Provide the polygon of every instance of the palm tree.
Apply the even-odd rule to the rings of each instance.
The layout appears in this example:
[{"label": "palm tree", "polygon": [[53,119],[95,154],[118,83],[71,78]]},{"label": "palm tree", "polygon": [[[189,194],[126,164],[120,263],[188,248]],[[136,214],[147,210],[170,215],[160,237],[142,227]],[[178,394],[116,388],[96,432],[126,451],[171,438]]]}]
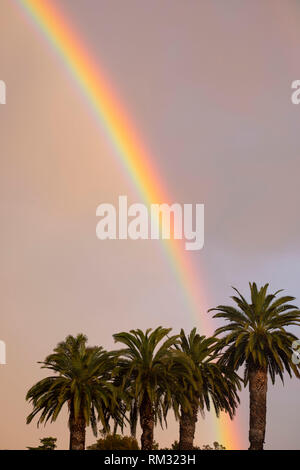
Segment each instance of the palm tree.
[{"label": "palm tree", "polygon": [[238,294],[231,297],[238,307],[220,305],[212,310],[219,312],[213,317],[225,319],[228,324],[215,330],[217,335],[225,333],[219,344],[219,349],[224,351],[220,362],[223,366],[237,369],[241,366],[245,365],[245,386],[249,381],[250,403],[250,428],[249,432],[250,450],[262,450],[265,441],[267,382],[269,374],[273,385],[277,374],[283,380],[284,370],[292,377],[292,372],[300,378],[299,370],[292,360],[292,344],[296,337],[290,332],[286,331],[286,327],[300,324],[300,312],[296,306],[289,304],[296,298],[289,296],[276,297],[281,290],[267,295],[268,283],[258,290],[256,283],[250,283],[251,300],[249,304],[235,287],[234,291]]},{"label": "palm tree", "polygon": [[[180,382],[181,385],[180,390],[184,393],[179,393],[176,397],[173,405],[176,411],[180,407],[179,417],[180,423],[179,450],[192,450],[197,419],[199,408],[203,415],[205,409],[210,410],[211,402],[218,417],[221,411],[229,412],[231,419],[239,402],[238,391],[241,387],[239,378],[235,372],[228,370],[216,363],[216,357],[215,350],[217,339],[212,337],[199,336],[195,327],[187,337],[183,329],[180,333],[180,350],[187,356],[193,376],[193,381],[182,376]],[[181,401],[183,396],[186,401]]]},{"label": "palm tree", "polygon": [[[171,396],[172,388],[176,386],[172,369],[173,361],[173,355],[170,348],[178,342],[178,335],[167,337],[171,329],[159,327],[154,330],[147,329],[145,333],[139,329],[128,332],[123,332],[113,335],[115,341],[123,344],[127,347],[117,352],[119,359],[119,376],[123,378],[123,382],[127,387],[127,395],[132,405],[131,415],[135,414],[134,406],[136,406],[139,413],[142,431],[141,442],[142,450],[151,450],[153,445],[153,437],[154,425],[158,418],[161,423],[164,413],[164,404],[166,396]],[[132,418],[131,427],[134,430],[134,418]]]},{"label": "palm tree", "polygon": [[34,385],[28,392],[26,398],[33,404],[33,410],[27,418],[27,425],[36,415],[40,414],[38,424],[55,421],[64,405],[67,404],[69,413],[70,445],[70,450],[84,450],[86,427],[91,423],[95,436],[97,432],[96,425],[97,419],[101,421],[104,427],[107,428],[110,414],[114,412],[116,402],[114,388],[111,383],[111,371],[115,365],[115,361],[112,356],[100,347],[87,347],[87,336],[80,334],[75,337],[69,336],[55,348],[53,353],[42,362],[42,367],[53,371],[55,375],[44,378]]}]

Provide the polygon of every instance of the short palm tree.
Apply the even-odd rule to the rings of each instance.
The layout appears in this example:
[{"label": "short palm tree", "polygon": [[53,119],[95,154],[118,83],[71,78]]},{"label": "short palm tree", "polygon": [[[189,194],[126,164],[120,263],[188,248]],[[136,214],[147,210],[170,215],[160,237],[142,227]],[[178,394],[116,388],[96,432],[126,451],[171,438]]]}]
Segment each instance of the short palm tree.
[{"label": "short palm tree", "polygon": [[175,396],[174,404],[175,410],[180,407],[179,415],[180,427],[179,446],[180,450],[192,450],[198,413],[199,409],[203,415],[205,409],[210,410],[210,405],[212,404],[217,415],[222,411],[228,412],[232,419],[239,401],[238,392],[241,388],[240,384],[240,380],[236,373],[219,365],[216,361],[215,346],[216,348],[217,339],[213,337],[200,336],[194,327],[188,336],[181,329],[180,336],[180,349],[187,357],[192,371],[193,381],[188,377],[181,376],[180,381],[180,389],[182,392]]},{"label": "short palm tree", "polygon": [[53,353],[42,362],[42,367],[53,371],[55,375],[44,378],[34,385],[28,392],[26,398],[33,404],[33,410],[27,418],[27,423],[31,422],[36,415],[41,414],[37,424],[55,421],[64,405],[67,404],[69,413],[70,445],[70,450],[84,450],[86,427],[91,424],[95,435],[97,431],[96,426],[97,419],[101,421],[104,427],[107,428],[109,417],[116,403],[114,391],[110,377],[111,371],[115,365],[115,360],[105,351],[100,347],[87,347],[87,337],[79,333],[76,337],[68,336],[65,341],[58,344]]},{"label": "short palm tree", "polygon": [[[113,335],[115,341],[123,344],[127,347],[117,352],[119,359],[119,376],[123,378],[124,383],[127,387],[127,394],[134,409],[136,405],[140,418],[140,422],[142,430],[141,443],[142,450],[151,450],[153,445],[153,439],[154,425],[157,420],[162,418],[165,398],[168,394],[170,396],[175,385],[172,367],[173,356],[171,349],[178,341],[178,335],[167,337],[171,329],[159,327],[154,330],[147,329],[145,333],[139,329],[120,333]],[[133,417],[131,424],[131,428],[135,427]],[[134,415],[136,412],[133,408],[130,415]]]},{"label": "short palm tree", "polygon": [[276,297],[281,290],[271,294],[267,294],[268,284],[258,289],[256,283],[250,283],[251,300],[249,304],[235,287],[234,291],[238,294],[231,297],[237,305],[236,307],[220,305],[212,310],[219,312],[213,317],[225,319],[228,324],[216,330],[216,334],[226,334],[220,339],[219,348],[223,353],[220,363],[224,366],[238,370],[240,366],[245,365],[245,386],[249,381],[250,403],[250,424],[249,437],[251,450],[262,450],[265,441],[267,382],[269,374],[273,385],[277,374],[283,382],[283,375],[286,370],[291,377],[293,372],[299,378],[299,370],[292,360],[292,344],[297,337],[285,328],[300,324],[300,310],[290,303],[296,298],[289,296]]}]

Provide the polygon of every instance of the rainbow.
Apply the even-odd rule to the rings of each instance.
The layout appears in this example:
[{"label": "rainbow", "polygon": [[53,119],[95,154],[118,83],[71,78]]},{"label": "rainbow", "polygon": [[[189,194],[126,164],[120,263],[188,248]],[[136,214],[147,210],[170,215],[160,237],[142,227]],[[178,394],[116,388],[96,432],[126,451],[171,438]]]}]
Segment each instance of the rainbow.
[{"label": "rainbow", "polygon": [[[17,0],[60,57],[74,79],[77,83],[92,109],[101,127],[109,137],[116,155],[131,183],[145,204],[149,205],[155,203],[168,203],[170,199],[152,159],[149,155],[129,117],[121,103],[120,99],[96,61],[90,55],[79,36],[72,28],[53,0]],[[162,241],[165,253],[190,310],[199,322],[201,312],[207,311],[203,289],[203,282],[200,282],[199,277],[180,241],[171,239]],[[236,427],[227,418],[220,418],[216,423],[218,438],[228,448],[240,448]],[[201,331],[212,334],[213,328],[207,317],[201,316]]]}]

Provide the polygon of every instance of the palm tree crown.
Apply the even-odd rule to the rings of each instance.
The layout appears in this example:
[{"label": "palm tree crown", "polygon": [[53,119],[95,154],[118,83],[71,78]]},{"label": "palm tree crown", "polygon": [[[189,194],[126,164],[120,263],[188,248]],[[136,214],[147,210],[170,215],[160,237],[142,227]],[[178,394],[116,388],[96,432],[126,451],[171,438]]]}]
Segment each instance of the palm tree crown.
[{"label": "palm tree crown", "polygon": [[277,374],[283,380],[284,369],[291,376],[293,371],[299,377],[299,371],[297,367],[292,361],[292,344],[297,338],[293,333],[286,331],[286,327],[300,324],[300,312],[296,306],[290,303],[296,298],[290,296],[276,297],[283,290],[279,290],[273,294],[267,294],[268,283],[258,290],[256,283],[250,283],[251,299],[249,304],[236,288],[232,288],[239,294],[231,297],[239,308],[221,305],[209,311],[218,311],[213,318],[223,318],[229,323],[217,329],[216,335],[226,333],[219,342],[219,349],[225,347],[224,353],[220,361],[224,365],[237,369],[245,363],[245,383],[247,383],[251,365],[257,365],[268,370],[273,384]]},{"label": "palm tree crown", "polygon": [[265,439],[267,403],[267,392],[268,374],[274,384],[277,374],[283,382],[285,370],[291,377],[293,371],[296,376],[300,377],[298,366],[292,361],[293,353],[292,344],[298,338],[285,328],[300,324],[300,312],[296,306],[291,303],[295,297],[287,296],[277,297],[280,291],[271,294],[267,294],[268,284],[258,289],[256,283],[250,283],[251,300],[249,304],[239,291],[234,288],[237,294],[231,297],[238,307],[220,305],[214,309],[218,312],[214,317],[225,319],[228,324],[215,330],[217,335],[226,333],[221,337],[218,347],[223,353],[219,362],[226,367],[237,369],[241,366],[245,365],[245,385],[249,382],[250,406],[250,421],[249,438],[251,450],[262,450]]},{"label": "palm tree crown", "polygon": [[170,347],[178,342],[178,335],[167,337],[171,329],[159,327],[154,330],[147,329],[145,333],[141,329],[132,330],[128,333],[124,332],[113,335],[116,342],[121,342],[127,347],[116,352],[119,358],[119,377],[123,377],[123,382],[127,388],[127,395],[140,414],[140,420],[143,431],[142,438],[142,448],[148,450],[152,449],[153,439],[153,427],[158,418],[161,423],[164,416],[164,404],[167,396],[171,397],[172,389],[175,385],[174,376],[174,356]]},{"label": "palm tree crown", "polygon": [[54,353],[50,355],[41,363],[42,367],[53,371],[55,375],[44,378],[34,385],[28,392],[26,398],[33,404],[33,410],[27,418],[27,423],[31,422],[34,417],[39,414],[38,424],[49,421],[55,421],[64,405],[68,404],[69,414],[69,424],[72,435],[72,427],[81,422],[81,433],[85,432],[85,427],[91,423],[94,432],[96,435],[96,420],[100,420],[105,427],[108,423],[109,413],[115,402],[114,389],[111,383],[110,375],[115,363],[112,357],[101,347],[87,347],[87,337],[80,334],[75,337],[69,336],[54,349]]},{"label": "palm tree crown", "polygon": [[201,411],[210,410],[210,404],[213,404],[217,417],[222,409],[230,414],[231,419],[239,402],[238,391],[241,389],[239,376],[231,369],[222,367],[216,360],[217,356],[216,352],[217,338],[202,336],[197,333],[194,327],[188,337],[182,329],[180,333],[180,348],[187,356],[191,360],[193,375],[193,382],[182,379],[185,383],[185,392],[189,398],[189,402],[196,402]]},{"label": "palm tree crown", "polygon": [[179,446],[181,450],[192,450],[198,413],[199,409],[203,415],[206,408],[209,412],[212,403],[217,415],[222,411],[228,412],[232,419],[239,401],[238,392],[240,389],[240,380],[238,376],[234,371],[225,368],[216,362],[216,345],[218,341],[215,337],[209,337],[201,336],[196,333],[195,327],[187,337],[183,329],[180,334],[180,346],[176,346],[184,355],[188,363],[192,375],[192,379],[183,375],[179,379],[180,386],[178,392],[173,395],[173,406],[175,413],[175,417],[179,416],[180,422],[180,427]]}]

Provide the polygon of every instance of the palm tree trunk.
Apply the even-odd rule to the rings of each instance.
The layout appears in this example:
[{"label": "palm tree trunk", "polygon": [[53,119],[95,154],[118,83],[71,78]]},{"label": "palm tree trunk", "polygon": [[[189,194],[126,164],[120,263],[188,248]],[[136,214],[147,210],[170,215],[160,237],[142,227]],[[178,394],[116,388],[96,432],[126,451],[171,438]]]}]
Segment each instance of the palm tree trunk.
[{"label": "palm tree trunk", "polygon": [[140,419],[142,431],[141,440],[141,446],[142,450],[152,450],[153,442],[154,418],[153,408],[150,400],[148,396],[144,395],[140,408]]},{"label": "palm tree trunk", "polygon": [[132,437],[136,438],[136,433],[138,417],[138,408],[136,400],[134,400],[132,404],[131,402],[130,419],[130,432]]},{"label": "palm tree trunk", "polygon": [[193,405],[192,410],[192,414],[184,411],[185,410],[181,409],[180,425],[179,448],[181,450],[193,450],[195,430],[196,426],[198,409],[198,405]]},{"label": "palm tree trunk", "polygon": [[69,450],[85,450],[86,425],[85,420],[83,416],[79,416],[75,421],[75,419],[72,412],[72,415],[70,415],[69,423],[70,433],[70,441]]},{"label": "palm tree trunk", "polygon": [[249,366],[249,381],[250,403],[250,424],[249,437],[250,445],[249,450],[263,450],[264,440],[265,442],[266,416],[266,408],[267,386],[267,369],[256,366]]}]

